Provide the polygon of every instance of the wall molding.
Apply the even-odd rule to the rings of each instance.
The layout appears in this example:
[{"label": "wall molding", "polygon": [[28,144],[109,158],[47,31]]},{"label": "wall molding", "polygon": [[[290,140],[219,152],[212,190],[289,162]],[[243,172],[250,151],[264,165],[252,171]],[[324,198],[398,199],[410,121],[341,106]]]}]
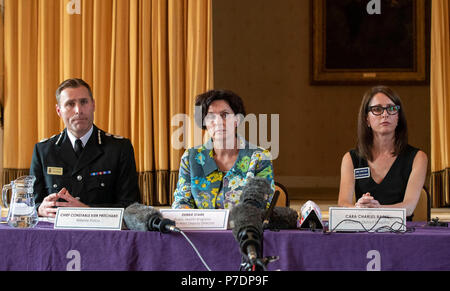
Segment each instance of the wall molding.
[{"label": "wall molding", "polygon": [[340,176],[275,176],[275,181],[279,182],[289,188],[339,188],[340,180]]}]

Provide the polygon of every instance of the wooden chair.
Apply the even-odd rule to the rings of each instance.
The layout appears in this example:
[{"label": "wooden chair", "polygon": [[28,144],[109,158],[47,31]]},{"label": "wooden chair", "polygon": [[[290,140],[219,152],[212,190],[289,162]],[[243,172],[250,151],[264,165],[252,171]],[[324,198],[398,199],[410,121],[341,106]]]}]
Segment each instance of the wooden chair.
[{"label": "wooden chair", "polygon": [[427,188],[424,186],[421,192],[421,194],[418,202],[414,211],[414,215],[412,219],[414,221],[427,221],[427,222],[431,220],[431,205],[430,196]]},{"label": "wooden chair", "polygon": [[275,182],[275,191],[279,190],[280,194],[277,201],[276,206],[283,207],[289,207],[290,203],[287,189],[285,186],[278,182]]}]

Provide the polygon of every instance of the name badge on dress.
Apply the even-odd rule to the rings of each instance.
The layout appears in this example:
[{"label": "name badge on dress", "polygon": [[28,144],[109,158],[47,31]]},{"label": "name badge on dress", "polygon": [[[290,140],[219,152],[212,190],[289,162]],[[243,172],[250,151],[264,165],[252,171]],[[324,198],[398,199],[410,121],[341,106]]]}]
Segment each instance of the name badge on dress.
[{"label": "name badge on dress", "polygon": [[357,179],[369,178],[370,176],[370,168],[368,167],[363,167],[365,168],[360,168],[354,169],[354,178]]}]

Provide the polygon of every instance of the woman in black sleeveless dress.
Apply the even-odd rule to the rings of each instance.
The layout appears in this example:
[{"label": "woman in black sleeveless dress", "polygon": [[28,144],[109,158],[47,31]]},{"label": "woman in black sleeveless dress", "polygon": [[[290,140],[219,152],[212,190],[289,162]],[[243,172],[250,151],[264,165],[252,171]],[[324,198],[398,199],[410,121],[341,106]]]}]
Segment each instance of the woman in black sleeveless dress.
[{"label": "woman in black sleeveless dress", "polygon": [[363,98],[358,115],[358,140],[356,149],[351,150],[344,155],[341,166],[341,178],[338,205],[346,207],[366,207],[370,208],[383,207],[405,208],[407,217],[411,219],[425,181],[428,159],[424,152],[408,144],[407,124],[401,100],[395,92],[386,86],[376,86],[367,91]]}]

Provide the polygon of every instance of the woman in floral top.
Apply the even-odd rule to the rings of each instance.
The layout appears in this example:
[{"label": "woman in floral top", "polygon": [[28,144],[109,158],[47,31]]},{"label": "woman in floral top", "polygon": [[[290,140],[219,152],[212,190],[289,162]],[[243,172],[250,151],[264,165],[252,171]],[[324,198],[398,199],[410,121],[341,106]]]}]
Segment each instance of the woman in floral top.
[{"label": "woman in floral top", "polygon": [[274,187],[273,169],[269,151],[256,147],[237,135],[236,130],[242,117],[245,116],[245,110],[241,98],[231,91],[221,90],[211,90],[198,96],[196,100],[196,110],[201,108],[201,120],[195,120],[203,129],[207,129],[211,139],[204,145],[186,150],[181,159],[177,188],[174,194],[174,202],[171,208],[229,209],[238,203],[247,179],[256,176],[266,178],[272,189],[272,193],[265,193],[269,197],[267,203],[268,205],[273,197]]}]

